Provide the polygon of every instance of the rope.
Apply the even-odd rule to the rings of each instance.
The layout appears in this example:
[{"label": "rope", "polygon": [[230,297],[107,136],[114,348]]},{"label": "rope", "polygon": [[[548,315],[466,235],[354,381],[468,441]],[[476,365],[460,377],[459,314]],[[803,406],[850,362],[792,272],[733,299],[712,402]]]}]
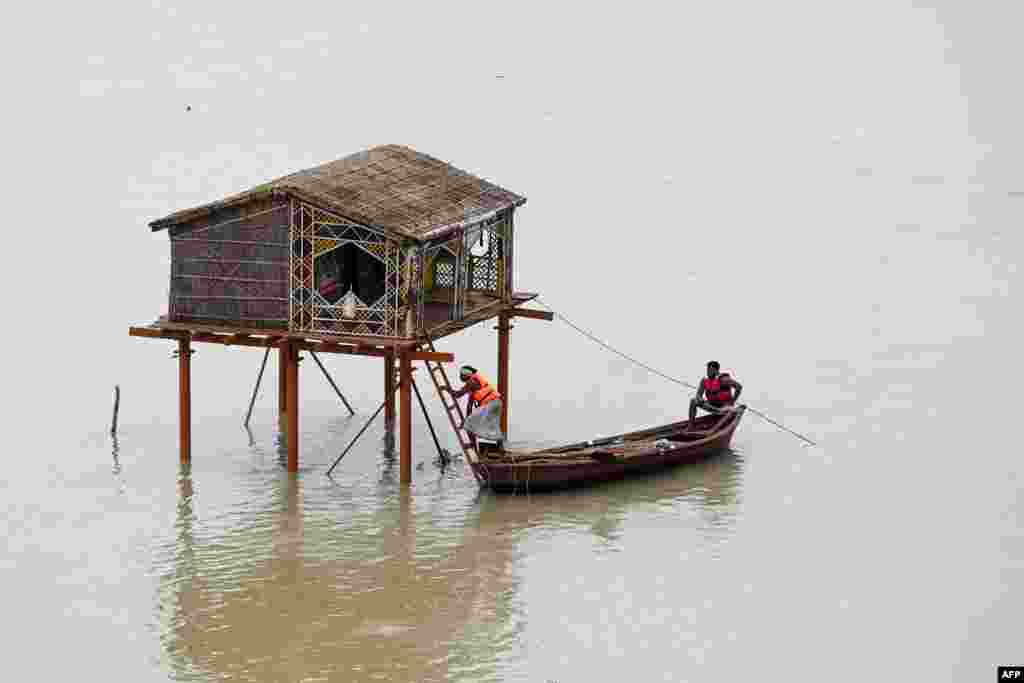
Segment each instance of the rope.
[{"label": "rope", "polygon": [[[664,373],[622,352],[606,343],[591,333],[577,325],[560,313],[551,308],[538,297],[533,300],[578,332],[601,346],[607,350],[665,379],[688,388],[696,390],[698,387]],[[774,420],[763,413],[747,405],[747,410],[760,417],[771,424],[812,446],[816,446],[816,443],[804,435],[797,432]]]}]

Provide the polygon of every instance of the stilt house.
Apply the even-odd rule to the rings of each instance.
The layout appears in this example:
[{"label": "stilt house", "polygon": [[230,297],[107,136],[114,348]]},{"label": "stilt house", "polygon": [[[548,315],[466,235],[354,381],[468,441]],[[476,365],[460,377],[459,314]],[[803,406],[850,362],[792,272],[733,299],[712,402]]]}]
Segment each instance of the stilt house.
[{"label": "stilt house", "polygon": [[[181,461],[190,460],[190,347],[195,342],[268,348],[252,398],[254,402],[270,347],[280,350],[279,408],[282,428],[287,441],[289,471],[298,470],[299,351],[341,353],[384,358],[384,420],[394,425],[396,392],[401,399],[401,481],[410,482],[412,362],[425,362],[464,453],[474,461],[475,443],[462,428],[462,410],[444,390],[451,387],[441,362],[452,362],[455,356],[435,350],[434,341],[491,318],[498,318],[498,389],[502,397],[502,429],[508,431],[508,361],[510,318],[523,317],[550,320],[552,314],[518,307],[537,295],[513,291],[514,214],[525,198],[439,160],[403,146],[386,145],[279,178],[223,200],[174,213],[149,224],[153,231],[167,230],[172,248],[168,313],[149,325],[128,329],[131,336],[177,340],[179,361]],[[333,380],[326,375],[340,398],[348,404]]]},{"label": "stilt house", "polygon": [[514,303],[512,273],[514,212],[526,199],[444,162],[402,146],[389,144],[286,176],[217,202],[177,212],[149,224],[153,231],[168,230],[171,246],[169,321],[389,339],[411,339],[423,335],[435,337],[465,321]]}]

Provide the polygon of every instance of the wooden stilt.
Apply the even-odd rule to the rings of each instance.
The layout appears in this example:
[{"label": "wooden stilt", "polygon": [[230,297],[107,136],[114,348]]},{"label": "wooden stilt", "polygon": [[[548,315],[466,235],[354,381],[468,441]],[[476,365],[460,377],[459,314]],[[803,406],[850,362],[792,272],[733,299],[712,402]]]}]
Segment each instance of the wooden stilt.
[{"label": "wooden stilt", "polygon": [[385,414],[385,428],[387,432],[393,432],[395,421],[395,359],[393,355],[389,354],[385,357],[384,366],[384,371],[385,375],[384,386]]},{"label": "wooden stilt", "polygon": [[501,423],[501,430],[507,437],[508,433],[509,391],[509,332],[511,328],[509,316],[501,314],[498,319],[498,391],[501,397],[502,406]]},{"label": "wooden stilt", "polygon": [[411,417],[412,413],[411,404],[411,393],[412,375],[411,360],[408,354],[403,353],[400,357],[400,364],[401,376],[399,388],[400,398],[399,408],[400,412],[400,481],[403,486],[411,483]]},{"label": "wooden stilt", "polygon": [[299,450],[299,409],[298,405],[299,387],[298,351],[292,344],[288,342],[286,357],[286,399],[288,472],[298,472]]},{"label": "wooden stilt", "polygon": [[184,464],[191,461],[191,439],[190,435],[191,419],[190,378],[190,362],[191,350],[190,339],[187,335],[179,339],[178,353],[179,363],[179,415],[180,431],[179,435],[180,447],[180,462]]},{"label": "wooden stilt", "polygon": [[279,348],[279,390],[278,394],[279,400],[279,424],[282,432],[284,432],[286,424],[285,415],[287,411],[287,355],[288,351],[286,346],[283,343]]}]

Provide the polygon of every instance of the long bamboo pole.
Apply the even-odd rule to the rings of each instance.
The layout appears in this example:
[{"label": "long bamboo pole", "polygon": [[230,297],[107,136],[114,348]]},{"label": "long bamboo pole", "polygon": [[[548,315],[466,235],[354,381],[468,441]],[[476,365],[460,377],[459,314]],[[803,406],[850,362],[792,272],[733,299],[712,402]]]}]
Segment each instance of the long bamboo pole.
[{"label": "long bamboo pole", "polygon": [[268,347],[265,353],[253,392],[244,424],[247,427],[250,421],[255,402],[264,372],[270,352],[270,348]]},{"label": "long bamboo pole", "polygon": [[347,454],[380,413],[384,410],[387,401],[385,400],[367,421],[338,457],[326,473],[329,476],[334,469]]},{"label": "long bamboo pole", "polygon": [[439,456],[442,462],[446,462],[448,458],[441,446],[435,430],[432,423],[415,380],[412,380],[412,387],[415,392],[418,401],[432,437]]},{"label": "long bamboo pole", "polygon": [[331,474],[335,468],[351,449],[380,413],[385,407],[386,401],[384,401],[367,421],[360,430],[327,471],[327,477]]},{"label": "long bamboo pole", "polygon": [[317,364],[332,387],[350,413],[350,415],[354,415],[355,413],[351,406],[327,371],[315,352],[310,351],[310,353]]},{"label": "long bamboo pole", "polygon": [[119,385],[115,385],[115,398],[111,430],[111,435],[115,436],[116,434],[119,408],[120,396],[120,390]]}]

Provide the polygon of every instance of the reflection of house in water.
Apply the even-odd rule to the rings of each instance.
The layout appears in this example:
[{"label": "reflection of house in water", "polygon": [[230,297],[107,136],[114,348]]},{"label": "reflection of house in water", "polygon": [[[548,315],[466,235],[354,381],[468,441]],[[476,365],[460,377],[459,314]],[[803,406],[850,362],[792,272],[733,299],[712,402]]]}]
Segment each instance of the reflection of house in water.
[{"label": "reflection of house in water", "polygon": [[[443,529],[415,520],[408,490],[391,500],[372,501],[373,511],[341,522],[328,514],[319,519],[303,515],[302,490],[296,479],[281,480],[279,511],[254,516],[262,521],[250,527],[232,530],[219,539],[196,541],[191,530],[191,481],[182,477],[175,572],[164,578],[164,648],[173,668],[183,679],[198,671],[201,677],[224,676],[246,680],[301,680],[325,676],[332,680],[362,680],[381,673],[398,680],[444,680],[450,665],[466,657],[459,653],[466,643],[509,620],[491,618],[503,596],[512,594],[509,568],[515,539],[458,527]],[[424,538],[417,538],[417,528],[430,529]]]},{"label": "reflection of house in water", "polygon": [[192,530],[191,477],[181,477],[174,571],[163,578],[164,650],[178,678],[228,677],[245,680],[365,680],[384,673],[386,679],[418,681],[444,680],[458,671],[467,679],[488,678],[497,673],[485,670],[513,646],[517,620],[514,596],[521,592],[516,569],[520,543],[532,526],[578,526],[614,544],[632,507],[653,502],[696,506],[708,523],[701,532],[714,544],[721,542],[720,526],[731,525],[740,499],[742,459],[730,452],[701,463],[638,479],[622,481],[581,491],[527,496],[483,496],[464,518],[448,524],[436,522],[428,508],[414,508],[408,490],[362,503],[344,519],[304,502],[299,480],[283,478],[268,509],[247,516],[255,521],[212,538],[197,539]]}]

